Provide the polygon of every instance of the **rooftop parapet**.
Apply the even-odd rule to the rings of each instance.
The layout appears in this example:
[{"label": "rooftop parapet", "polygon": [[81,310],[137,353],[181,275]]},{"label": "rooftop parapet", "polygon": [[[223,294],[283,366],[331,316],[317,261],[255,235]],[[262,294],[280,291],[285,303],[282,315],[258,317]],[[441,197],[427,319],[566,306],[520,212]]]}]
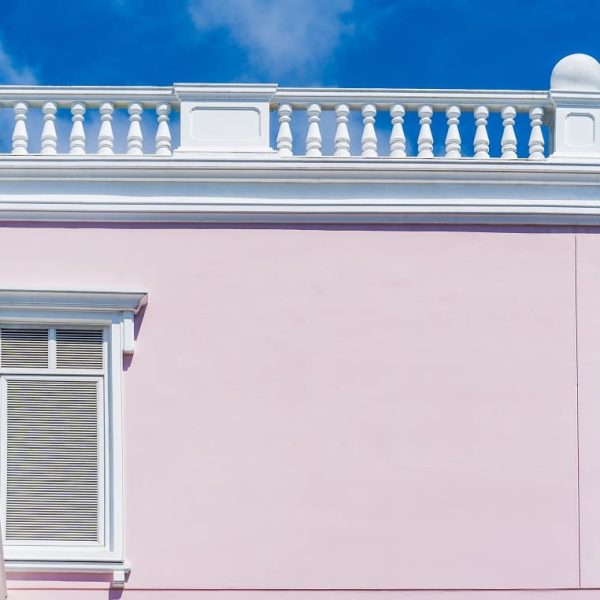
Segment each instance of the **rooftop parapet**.
[{"label": "rooftop parapet", "polygon": [[135,157],[146,156],[193,158],[221,157],[274,159],[297,158],[380,158],[533,160],[540,161],[556,158],[600,158],[600,63],[587,55],[575,54],[562,59],[553,70],[549,91],[281,88],[274,84],[176,84],[171,87],[96,87],[0,86],[0,131],[5,153],[17,156],[37,154],[43,156],[68,155],[74,158],[87,155]]}]

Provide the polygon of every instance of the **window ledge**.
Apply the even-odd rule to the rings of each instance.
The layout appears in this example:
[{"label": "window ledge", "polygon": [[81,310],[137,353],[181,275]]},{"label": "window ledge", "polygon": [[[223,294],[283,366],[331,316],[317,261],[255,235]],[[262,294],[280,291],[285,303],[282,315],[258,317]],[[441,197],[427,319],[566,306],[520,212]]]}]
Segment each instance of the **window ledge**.
[{"label": "window ledge", "polygon": [[30,561],[8,560],[5,563],[6,573],[77,573],[86,573],[90,574],[99,573],[105,573],[112,574],[112,587],[123,587],[128,576],[131,570],[131,566],[122,562],[68,561]]}]

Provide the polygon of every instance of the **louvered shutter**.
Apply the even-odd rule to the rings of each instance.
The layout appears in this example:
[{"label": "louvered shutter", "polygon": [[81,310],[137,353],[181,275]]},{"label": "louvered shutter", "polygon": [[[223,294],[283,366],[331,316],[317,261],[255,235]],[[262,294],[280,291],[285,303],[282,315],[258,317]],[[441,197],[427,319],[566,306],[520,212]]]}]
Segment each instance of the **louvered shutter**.
[{"label": "louvered shutter", "polygon": [[63,329],[56,329],[56,363],[58,368],[98,369],[102,369],[103,363],[103,330]]},{"label": "louvered shutter", "polygon": [[102,329],[1,327],[0,332],[0,361],[5,429],[2,433],[6,464],[3,497],[5,509],[4,533],[7,543],[91,545],[103,543],[104,396],[105,358],[104,333]]},{"label": "louvered shutter", "polygon": [[1,355],[1,366],[4,368],[14,367],[15,368],[47,368],[49,355],[48,334],[49,329],[19,328],[2,328],[0,349]]},{"label": "louvered shutter", "polygon": [[7,450],[6,541],[38,540],[43,541],[99,541],[98,513],[99,503],[99,421],[100,399],[99,381],[93,380],[6,379],[7,430],[6,438]]}]

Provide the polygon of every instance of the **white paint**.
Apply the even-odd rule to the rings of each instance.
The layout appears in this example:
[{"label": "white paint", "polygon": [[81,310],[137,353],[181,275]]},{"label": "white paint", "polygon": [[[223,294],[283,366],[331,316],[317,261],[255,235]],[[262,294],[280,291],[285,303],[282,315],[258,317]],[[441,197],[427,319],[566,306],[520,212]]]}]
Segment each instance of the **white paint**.
[{"label": "white paint", "polygon": [[85,142],[86,138],[84,126],[84,116],[87,108],[83,102],[75,102],[71,105],[72,121],[73,124],[70,135],[70,154],[77,155],[85,155]]},{"label": "white paint", "polygon": [[241,152],[274,154],[269,144],[269,124],[270,102],[277,88],[273,85],[246,85],[242,84],[222,85],[198,85],[176,84],[173,88],[180,99],[181,123],[181,143],[175,154],[184,154]]},{"label": "white paint", "polygon": [[516,109],[512,106],[503,107],[501,114],[503,123],[503,132],[501,141],[502,155],[503,159],[517,159],[517,140],[514,128],[516,113],[517,115]]},{"label": "white paint", "polygon": [[552,71],[550,85],[551,89],[571,92],[576,91],[600,91],[600,64],[597,60],[590,56],[585,54],[572,54],[562,59],[557,63]]},{"label": "white paint", "polygon": [[53,155],[57,154],[57,134],[55,124],[57,108],[57,104],[54,102],[46,102],[43,106],[44,123],[41,138],[41,154],[49,155]]},{"label": "white paint", "polygon": [[348,128],[348,120],[350,109],[347,104],[339,104],[335,107],[336,121],[336,127],[334,143],[335,148],[334,155],[337,157],[350,157],[350,136]]},{"label": "white paint", "polygon": [[461,112],[460,107],[456,106],[451,106],[446,109],[447,126],[448,128],[445,143],[445,157],[453,159],[461,158],[461,140],[459,128],[459,120]]},{"label": "white paint", "polygon": [[392,123],[392,131],[390,137],[390,156],[393,158],[402,158],[406,157],[406,139],[403,127],[405,112],[405,108],[400,104],[396,104],[391,107],[390,112]]}]

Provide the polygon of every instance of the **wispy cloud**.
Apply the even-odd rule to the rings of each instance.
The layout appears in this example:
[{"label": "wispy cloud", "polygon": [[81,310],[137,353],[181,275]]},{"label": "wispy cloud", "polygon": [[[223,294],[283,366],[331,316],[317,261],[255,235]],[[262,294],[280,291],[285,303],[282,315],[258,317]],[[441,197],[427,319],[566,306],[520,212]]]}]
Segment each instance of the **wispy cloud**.
[{"label": "wispy cloud", "polygon": [[350,26],[345,19],[352,9],[354,0],[190,0],[189,9],[196,27],[203,32],[221,29],[227,30],[234,42],[246,51],[248,64],[255,70],[257,75],[276,78],[286,75],[291,75],[318,80],[324,66],[343,37],[350,32]]},{"label": "wispy cloud", "polygon": [[1,40],[0,41],[0,84],[34,84],[38,83],[37,79],[32,69],[27,66],[17,64],[13,57],[7,52]]}]

